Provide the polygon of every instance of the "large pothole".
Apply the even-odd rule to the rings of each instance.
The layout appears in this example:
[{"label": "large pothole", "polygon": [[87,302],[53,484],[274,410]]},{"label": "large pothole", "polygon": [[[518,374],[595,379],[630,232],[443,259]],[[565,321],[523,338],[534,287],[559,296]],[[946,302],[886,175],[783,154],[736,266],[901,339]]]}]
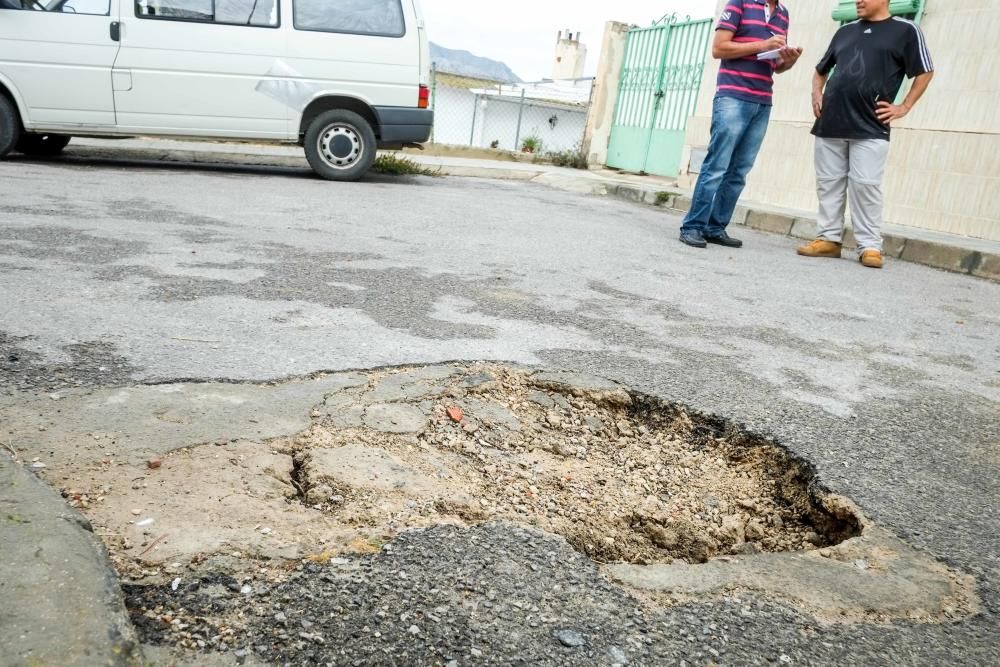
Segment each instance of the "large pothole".
[{"label": "large pothole", "polygon": [[[239,597],[279,584],[301,567],[353,567],[386,553],[408,531],[443,526],[529,526],[560,537],[601,566],[602,573],[658,606],[751,590],[784,600],[832,621],[912,619],[934,621],[965,617],[977,608],[973,582],[866,521],[849,501],[824,490],[811,467],[781,446],[727,422],[633,392],[607,380],[566,372],[542,372],[503,364],[452,364],[424,367],[330,374],[274,385],[184,384],[58,396],[59,413],[46,412],[55,396],[4,410],[11,432],[28,444],[20,452],[86,514],[108,546],[119,574],[153,596],[171,596],[191,581],[225,575]],[[178,620],[156,605],[141,607],[143,618]]]},{"label": "large pothole", "polygon": [[704,562],[718,555],[807,550],[833,545],[861,533],[859,520],[815,484],[811,470],[780,447],[715,420],[692,415],[684,409],[628,392],[612,382],[570,373],[538,373],[497,365],[468,367],[435,367],[374,374],[363,384],[331,394],[309,430],[272,447],[294,456],[296,489],[304,502],[379,541],[406,529],[444,522],[478,523],[498,519],[521,522],[564,536],[573,546],[598,562],[656,563],[673,561]]}]

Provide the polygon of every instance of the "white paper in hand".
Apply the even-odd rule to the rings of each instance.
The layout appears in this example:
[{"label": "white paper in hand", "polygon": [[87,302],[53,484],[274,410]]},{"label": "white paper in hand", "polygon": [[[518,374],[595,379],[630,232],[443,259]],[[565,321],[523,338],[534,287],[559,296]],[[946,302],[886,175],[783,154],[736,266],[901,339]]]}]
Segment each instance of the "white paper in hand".
[{"label": "white paper in hand", "polygon": [[762,52],[757,55],[757,59],[762,60],[778,60],[780,57],[781,48],[773,50]]}]

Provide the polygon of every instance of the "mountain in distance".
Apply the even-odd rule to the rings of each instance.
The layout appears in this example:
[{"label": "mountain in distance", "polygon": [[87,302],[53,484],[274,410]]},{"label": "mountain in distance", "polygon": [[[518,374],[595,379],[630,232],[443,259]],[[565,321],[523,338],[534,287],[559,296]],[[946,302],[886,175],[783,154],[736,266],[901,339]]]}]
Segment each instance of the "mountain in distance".
[{"label": "mountain in distance", "polygon": [[435,63],[437,70],[446,73],[507,83],[518,83],[523,82],[505,63],[477,56],[467,51],[448,49],[431,42],[430,45],[431,61]]}]

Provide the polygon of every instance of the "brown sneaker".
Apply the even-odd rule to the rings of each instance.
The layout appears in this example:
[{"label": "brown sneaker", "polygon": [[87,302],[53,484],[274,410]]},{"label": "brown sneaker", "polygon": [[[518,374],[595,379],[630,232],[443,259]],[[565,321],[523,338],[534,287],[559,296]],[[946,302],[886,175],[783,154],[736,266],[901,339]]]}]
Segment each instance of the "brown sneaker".
[{"label": "brown sneaker", "polygon": [[871,268],[879,269],[883,268],[884,261],[881,252],[875,249],[869,249],[863,251],[860,257],[860,262],[865,266]]},{"label": "brown sneaker", "polygon": [[798,254],[804,256],[810,257],[833,258],[841,258],[842,244],[821,239],[817,239],[806,245],[798,248]]}]

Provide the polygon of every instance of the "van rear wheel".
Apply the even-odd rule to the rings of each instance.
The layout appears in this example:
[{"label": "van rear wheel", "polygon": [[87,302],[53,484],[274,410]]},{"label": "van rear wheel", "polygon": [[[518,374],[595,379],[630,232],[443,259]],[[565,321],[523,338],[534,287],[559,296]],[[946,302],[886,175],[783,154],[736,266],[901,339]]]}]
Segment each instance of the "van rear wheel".
[{"label": "van rear wheel", "polygon": [[6,95],[0,94],[0,158],[5,157],[14,150],[20,139],[21,135],[21,122],[16,108]]},{"label": "van rear wheel", "polygon": [[69,144],[71,137],[63,135],[51,134],[43,134],[23,133],[16,146],[16,150],[26,155],[39,156],[53,156],[59,154]]},{"label": "van rear wheel", "polygon": [[345,110],[331,110],[321,114],[310,124],[305,136],[304,147],[307,159],[314,171],[325,179],[339,181],[354,181],[365,175],[375,161],[377,150],[375,133],[370,123],[358,114]]}]

